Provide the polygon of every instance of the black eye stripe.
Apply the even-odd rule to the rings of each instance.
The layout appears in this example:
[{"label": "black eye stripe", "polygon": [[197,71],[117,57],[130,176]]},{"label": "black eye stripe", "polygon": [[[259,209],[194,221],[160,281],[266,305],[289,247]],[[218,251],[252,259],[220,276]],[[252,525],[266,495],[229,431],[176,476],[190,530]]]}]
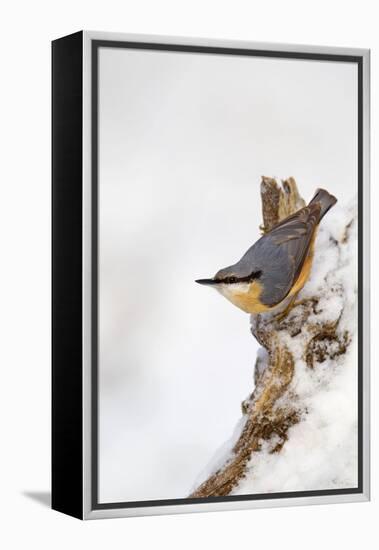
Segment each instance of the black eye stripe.
[{"label": "black eye stripe", "polygon": [[259,279],[262,273],[261,271],[254,271],[249,275],[245,277],[238,278],[238,277],[231,276],[233,277],[227,277],[220,281],[228,284],[232,284],[242,282],[248,282],[252,281],[256,279]]}]

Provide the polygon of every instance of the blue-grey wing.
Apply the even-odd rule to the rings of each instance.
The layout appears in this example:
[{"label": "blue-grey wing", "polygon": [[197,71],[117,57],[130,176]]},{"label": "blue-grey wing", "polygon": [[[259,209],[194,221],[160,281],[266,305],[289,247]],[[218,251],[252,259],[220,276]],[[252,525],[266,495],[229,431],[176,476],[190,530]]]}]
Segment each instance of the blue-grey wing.
[{"label": "blue-grey wing", "polygon": [[273,306],[284,300],[299,276],[308,253],[311,241],[320,218],[320,204],[312,204],[300,210],[282,221],[266,234],[247,252],[245,256],[250,255],[251,260],[254,256],[254,265],[256,269],[261,271],[260,281],[263,288],[261,299],[263,303],[269,306]]}]

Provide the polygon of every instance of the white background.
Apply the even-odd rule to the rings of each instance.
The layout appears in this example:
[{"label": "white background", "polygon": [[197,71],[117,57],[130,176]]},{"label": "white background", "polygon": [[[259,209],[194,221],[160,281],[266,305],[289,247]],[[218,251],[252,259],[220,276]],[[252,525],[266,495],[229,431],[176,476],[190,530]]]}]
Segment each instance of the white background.
[{"label": "white background", "polygon": [[[376,53],[379,43],[374,2],[369,1],[353,2],[251,1],[162,1],[48,2],[15,2],[2,8],[1,58],[2,62],[0,115],[2,140],[1,189],[1,255],[2,382],[0,386],[1,426],[1,521],[0,540],[3,548],[102,548],[106,547],[157,548],[229,548],[233,547],[290,548],[374,547],[377,543],[378,477],[375,465],[378,461],[377,398],[373,408],[372,446],[374,470],[372,474],[373,499],[371,503],[146,518],[82,523],[49,510],[27,494],[44,494],[49,490],[50,446],[50,180],[50,40],[82,28],[116,31],[348,46],[372,47],[372,93],[373,151],[377,150],[378,109],[375,99],[378,95],[378,81]],[[376,188],[377,162],[373,158],[372,206],[378,204],[379,194]],[[373,288],[373,335],[378,334],[377,290]],[[377,351],[373,354],[372,387],[377,389],[378,379],[376,371]],[[375,214],[373,234],[379,229]],[[376,257],[373,281],[378,277]]]},{"label": "white background", "polygon": [[[219,268],[235,263],[260,235],[261,207],[259,190],[261,175],[296,177],[303,196],[309,201],[319,185],[338,197],[339,208],[357,196],[357,68],[355,64],[101,48],[99,56],[99,487],[100,502],[142,500],[186,497],[196,485],[197,478],[232,435],[241,415],[240,403],[253,389],[253,372],[258,344],[251,335],[249,315],[233,307],[212,288],[199,287],[193,280],[214,275]],[[351,279],[356,270],[351,265]]]}]

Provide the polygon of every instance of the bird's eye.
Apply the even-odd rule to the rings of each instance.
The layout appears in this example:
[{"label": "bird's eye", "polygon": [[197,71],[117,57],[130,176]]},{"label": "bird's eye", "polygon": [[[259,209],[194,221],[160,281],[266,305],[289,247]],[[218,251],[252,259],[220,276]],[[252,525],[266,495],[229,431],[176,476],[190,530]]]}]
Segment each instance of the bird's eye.
[{"label": "bird's eye", "polygon": [[237,278],[235,277],[229,277],[228,282],[232,284],[237,282]]}]

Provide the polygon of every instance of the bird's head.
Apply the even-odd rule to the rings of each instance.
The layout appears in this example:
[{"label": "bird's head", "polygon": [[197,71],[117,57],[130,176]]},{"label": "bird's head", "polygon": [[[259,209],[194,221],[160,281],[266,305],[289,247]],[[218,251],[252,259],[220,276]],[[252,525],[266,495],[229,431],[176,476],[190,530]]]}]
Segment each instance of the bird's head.
[{"label": "bird's head", "polygon": [[199,279],[195,281],[199,284],[212,287],[219,291],[225,298],[241,309],[250,313],[253,306],[252,302],[258,297],[261,291],[261,287],[259,280],[261,274],[261,270],[254,270],[246,275],[246,271],[240,269],[237,263],[235,265],[219,270],[213,278],[207,279]]}]

